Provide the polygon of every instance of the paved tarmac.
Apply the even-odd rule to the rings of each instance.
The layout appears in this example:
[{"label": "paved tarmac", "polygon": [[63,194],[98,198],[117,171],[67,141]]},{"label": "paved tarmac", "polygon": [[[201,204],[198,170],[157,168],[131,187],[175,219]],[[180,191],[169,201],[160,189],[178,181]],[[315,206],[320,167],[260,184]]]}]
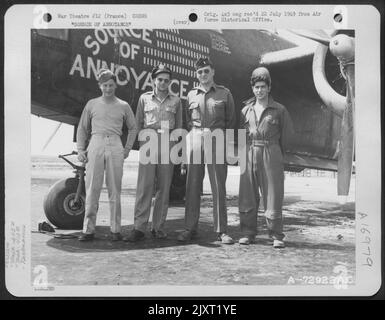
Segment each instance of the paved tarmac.
[{"label": "paved tarmac", "polygon": [[[176,242],[177,233],[183,229],[184,215],[184,202],[174,204],[170,207],[166,227],[169,237],[165,240],[153,240],[148,233],[146,239],[136,244],[121,242],[110,242],[109,237],[109,214],[106,189],[102,191],[97,222],[96,241],[89,243],[81,243],[74,239],[58,239],[48,235],[32,232],[31,267],[43,265],[47,268],[49,285],[53,286],[72,285],[267,285],[313,284],[317,281],[326,281],[336,275],[334,268],[340,264],[346,266],[350,278],[354,283],[355,271],[355,182],[353,178],[350,194],[347,203],[343,205],[339,203],[336,194],[336,180],[332,174],[312,171],[312,177],[304,177],[290,174],[286,174],[285,185],[284,217],[286,240],[286,249],[273,249],[268,239],[262,211],[259,217],[258,235],[254,244],[247,246],[236,244],[227,246],[217,242],[212,228],[212,200],[207,173],[204,182],[198,238],[184,245]],[[73,176],[72,169],[60,159],[34,158],[32,162],[31,196],[32,194],[31,213],[32,231],[36,231],[38,222],[45,219],[43,208],[43,199],[50,186],[59,179]],[[137,152],[132,152],[125,164],[122,199],[122,217],[123,233],[127,233],[132,227],[137,175]],[[229,233],[237,241],[240,237],[238,207],[239,167],[230,167],[227,182],[227,189]],[[56,233],[79,234],[77,230],[56,230]]]}]

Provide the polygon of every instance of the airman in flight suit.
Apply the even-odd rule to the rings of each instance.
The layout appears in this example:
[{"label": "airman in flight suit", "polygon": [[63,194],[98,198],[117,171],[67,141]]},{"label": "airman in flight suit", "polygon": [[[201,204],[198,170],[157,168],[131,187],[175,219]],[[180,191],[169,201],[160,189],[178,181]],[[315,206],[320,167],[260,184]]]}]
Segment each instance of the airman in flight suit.
[{"label": "airman in flight suit", "polygon": [[271,83],[270,73],[266,68],[261,67],[254,70],[251,77],[251,84],[254,96],[246,102],[241,112],[240,123],[240,128],[246,129],[247,142],[246,146],[247,150],[246,169],[240,176],[239,199],[240,224],[243,237],[239,240],[240,244],[248,244],[253,241],[256,234],[257,224],[257,215],[260,202],[260,195],[259,190],[261,190],[269,235],[273,240],[274,247],[279,248],[284,247],[283,234],[282,206],[284,194],[284,178],[283,155],[288,139],[293,133],[292,123],[288,112],[284,106],[274,101],[270,95]]}]

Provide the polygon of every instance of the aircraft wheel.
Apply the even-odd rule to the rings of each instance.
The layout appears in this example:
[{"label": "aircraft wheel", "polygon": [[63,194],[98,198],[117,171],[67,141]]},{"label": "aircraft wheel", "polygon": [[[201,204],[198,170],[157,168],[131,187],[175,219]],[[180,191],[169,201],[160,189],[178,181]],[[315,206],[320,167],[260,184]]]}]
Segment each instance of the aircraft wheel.
[{"label": "aircraft wheel", "polygon": [[180,165],[176,165],[175,164],[174,169],[173,177],[170,189],[170,195],[169,197],[170,201],[179,201],[184,199],[186,191],[186,175],[182,175],[181,172],[181,167]]},{"label": "aircraft wheel", "polygon": [[68,178],[56,182],[50,189],[44,200],[44,208],[45,214],[48,220],[59,229],[82,229],[85,210],[85,190],[83,190],[78,203],[75,203],[74,201],[79,180],[76,178]]}]

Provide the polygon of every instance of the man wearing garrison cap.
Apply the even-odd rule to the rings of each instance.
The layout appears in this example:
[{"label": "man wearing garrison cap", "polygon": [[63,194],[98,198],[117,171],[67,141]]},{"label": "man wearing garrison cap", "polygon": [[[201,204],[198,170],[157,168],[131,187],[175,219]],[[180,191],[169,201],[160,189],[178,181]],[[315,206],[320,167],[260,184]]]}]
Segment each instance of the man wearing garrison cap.
[{"label": "man wearing garrison cap", "polygon": [[273,247],[278,248],[284,247],[283,237],[282,205],[284,194],[284,177],[283,156],[288,140],[293,133],[292,123],[288,112],[284,106],[274,101],[270,95],[271,85],[271,79],[269,71],[263,67],[258,67],[252,73],[250,82],[254,97],[246,101],[240,116],[240,129],[246,129],[247,144],[246,169],[240,176],[239,199],[240,225],[243,236],[239,241],[240,244],[248,245],[254,240],[257,229],[257,215],[260,202],[260,190],[261,190],[269,235],[273,241]]},{"label": "man wearing garrison cap", "polygon": [[[157,153],[157,163],[139,163],[139,166],[134,214],[134,230],[123,240],[134,242],[144,239],[150,214],[154,186],[156,181],[156,188],[151,230],[152,237],[156,239],[163,239],[167,237],[164,226],[168,210],[169,198],[169,194],[173,173],[173,165],[169,158],[170,151],[174,144],[174,141],[169,141],[169,148],[162,148],[161,140],[168,138],[171,130],[177,129],[182,127],[182,110],[181,101],[179,97],[172,95],[169,91],[169,86],[171,82],[171,71],[167,66],[160,64],[152,70],[152,77],[154,90],[142,94],[139,99],[136,114],[136,120],[138,131],[145,129],[154,131],[158,138],[157,150],[151,150]],[[161,163],[162,155],[167,155],[168,163]]]},{"label": "man wearing garrison cap", "polygon": [[[226,181],[227,175],[227,165],[225,161],[218,161],[217,146],[225,154],[225,144],[220,145],[216,138],[212,140],[212,150],[205,150],[204,145],[205,136],[216,129],[222,130],[224,134],[225,129],[233,129],[235,124],[235,111],[233,97],[230,91],[223,86],[219,85],[214,82],[214,77],[215,71],[212,62],[207,58],[200,58],[195,62],[196,75],[199,81],[199,85],[191,90],[188,94],[187,99],[187,125],[190,132],[187,140],[188,146],[188,155],[185,215],[185,230],[178,235],[178,241],[184,242],[189,240],[197,234],[200,211],[200,192],[204,174],[207,151],[212,153],[212,161],[207,162],[208,171],[213,197],[214,232],[217,233],[218,240],[225,244],[232,244],[233,240],[227,233]],[[194,153],[202,155],[198,163],[194,163]],[[222,160],[226,156],[223,154]],[[193,142],[198,140],[200,143]]]},{"label": "man wearing garrison cap", "polygon": [[[102,95],[88,101],[82,113],[77,131],[77,145],[79,161],[86,163],[86,175],[85,179],[86,189],[86,201],[85,216],[82,235],[78,237],[80,241],[89,241],[94,239],[96,220],[99,200],[104,178],[104,174],[108,192],[110,209],[111,235],[111,241],[121,240],[121,186],[123,171],[123,162],[128,156],[136,137],[136,125],[134,115],[128,103],[116,97],[115,92],[117,86],[116,77],[109,69],[101,69],[98,76],[98,82]],[[121,145],[122,128],[125,123],[128,129],[128,138],[125,146]]]}]

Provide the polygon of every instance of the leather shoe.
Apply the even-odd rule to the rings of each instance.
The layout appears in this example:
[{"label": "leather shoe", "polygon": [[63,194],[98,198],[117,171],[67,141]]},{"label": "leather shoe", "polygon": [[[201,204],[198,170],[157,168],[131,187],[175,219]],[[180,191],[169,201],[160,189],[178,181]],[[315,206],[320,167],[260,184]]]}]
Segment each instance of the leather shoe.
[{"label": "leather shoe", "polygon": [[285,245],[284,241],[275,239],[273,241],[273,247],[276,248],[285,248]]},{"label": "leather shoe", "polygon": [[111,233],[111,241],[118,241],[122,240],[122,237],[120,233]]},{"label": "leather shoe", "polygon": [[249,244],[254,242],[254,237],[250,236],[245,236],[239,239],[239,244],[245,245],[249,245]]},{"label": "leather shoe", "polygon": [[79,241],[90,241],[94,240],[94,234],[86,234],[82,233],[78,238]]},{"label": "leather shoe", "polygon": [[228,235],[224,233],[219,233],[218,236],[218,241],[220,241],[224,244],[233,244],[234,242],[234,240]]},{"label": "leather shoe", "polygon": [[166,239],[168,237],[167,233],[163,232],[165,231],[159,230],[157,231],[153,229],[154,230],[151,230],[152,237],[156,239]]},{"label": "leather shoe", "polygon": [[196,234],[197,233],[189,230],[183,230],[177,237],[177,241],[180,242],[186,242],[191,240]]},{"label": "leather shoe", "polygon": [[130,234],[126,237],[123,238],[123,241],[130,242],[136,242],[144,239],[145,238],[145,234],[139,230],[133,229]]}]

